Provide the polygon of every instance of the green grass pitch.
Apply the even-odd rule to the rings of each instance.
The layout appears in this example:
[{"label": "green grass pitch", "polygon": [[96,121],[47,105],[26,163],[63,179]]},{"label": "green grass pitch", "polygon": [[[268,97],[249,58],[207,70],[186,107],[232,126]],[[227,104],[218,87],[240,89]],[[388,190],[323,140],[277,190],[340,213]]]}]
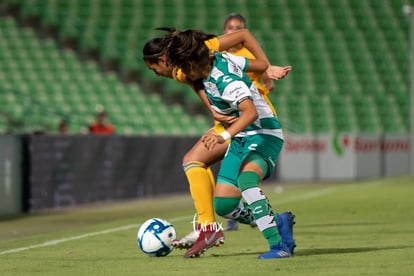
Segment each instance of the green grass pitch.
[{"label": "green grass pitch", "polygon": [[[280,260],[258,260],[257,256],[269,249],[257,228],[241,225],[238,231],[226,232],[226,240],[223,246],[209,250],[198,259],[183,259],[184,251],[174,250],[169,256],[160,258],[146,256],[139,249],[136,242],[136,235],[139,224],[152,217],[161,217],[173,223],[179,237],[191,230],[194,211],[189,194],[116,203],[109,203],[22,216],[0,220],[0,275],[194,275],[401,275],[414,275],[414,177],[399,177],[351,182],[311,183],[265,183],[264,188],[276,211],[293,211],[297,217],[294,231],[297,247],[294,257]],[[217,219],[225,226],[225,219]]]}]

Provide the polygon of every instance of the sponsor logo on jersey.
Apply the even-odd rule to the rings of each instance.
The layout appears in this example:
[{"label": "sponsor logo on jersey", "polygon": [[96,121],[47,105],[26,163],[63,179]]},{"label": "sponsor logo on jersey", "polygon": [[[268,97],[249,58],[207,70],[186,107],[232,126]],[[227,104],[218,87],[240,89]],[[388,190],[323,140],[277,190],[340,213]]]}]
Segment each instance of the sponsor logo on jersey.
[{"label": "sponsor logo on jersey", "polygon": [[217,68],[215,67],[214,67],[211,72],[210,75],[213,79],[217,80],[219,78],[225,74]]},{"label": "sponsor logo on jersey", "polygon": [[220,97],[220,95],[219,91],[217,87],[214,83],[210,82],[204,82],[204,86],[206,90],[206,92],[210,94],[214,97]]}]

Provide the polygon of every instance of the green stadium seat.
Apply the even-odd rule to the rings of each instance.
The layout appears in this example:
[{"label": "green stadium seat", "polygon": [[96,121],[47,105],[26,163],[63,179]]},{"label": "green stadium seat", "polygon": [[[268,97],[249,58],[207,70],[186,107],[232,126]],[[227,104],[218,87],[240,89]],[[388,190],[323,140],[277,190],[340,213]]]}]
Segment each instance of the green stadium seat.
[{"label": "green stadium seat", "polygon": [[315,133],[324,133],[329,132],[330,128],[327,115],[329,111],[325,100],[326,96],[324,97],[317,96],[316,94],[313,94],[308,97],[311,118],[312,120],[312,132]]},{"label": "green stadium seat", "polygon": [[22,17],[33,16],[39,16],[41,13],[43,7],[42,2],[41,2],[37,0],[26,0],[21,2],[21,15]]},{"label": "green stadium seat", "polygon": [[[140,97],[131,93],[138,93],[138,88],[126,91],[126,86],[120,83],[119,79],[113,74],[105,77],[101,74],[97,65],[91,62],[81,65],[72,51],[59,52],[57,46],[49,43],[48,41],[40,42],[33,32],[20,32],[16,29],[9,33],[15,33],[14,47],[7,46],[8,51],[0,52],[0,58],[5,56],[16,64],[6,62],[10,71],[1,71],[12,78],[7,77],[21,95],[31,95],[27,100],[28,105],[23,108],[19,105],[15,94],[7,98],[10,106],[17,107],[9,110],[10,114],[25,121],[26,131],[45,129],[53,132],[59,118],[68,116],[73,124],[72,130],[80,131],[81,127],[85,127],[93,119],[95,107],[100,104],[106,107],[117,123],[135,127],[131,128],[120,126],[119,130],[127,130],[129,134],[143,132],[148,134],[148,130],[140,128],[135,128],[139,121],[146,120],[153,111],[150,107],[146,116],[140,116],[136,113],[128,113],[123,111],[139,110],[140,108],[132,105],[140,102],[128,100],[133,96]],[[169,129],[165,127],[157,127],[156,134],[168,133]],[[162,101],[150,103],[160,105],[160,110],[168,110]],[[183,128],[173,130],[176,132],[185,133]],[[25,112],[29,112],[30,119],[25,119]],[[31,48],[22,47],[26,44],[36,46]],[[136,60],[135,56],[130,56],[131,60]],[[182,112],[181,117],[189,116]],[[147,106],[149,102],[145,101],[143,105]],[[30,82],[22,82],[23,78]],[[72,79],[76,77],[76,83]],[[37,81],[41,78],[42,82]],[[141,97],[145,96],[141,93]]]},{"label": "green stadium seat", "polygon": [[[165,97],[180,97],[184,106],[198,103],[198,98],[170,80],[161,80],[145,67],[136,51],[150,38],[161,34],[153,27],[170,26],[180,28],[197,28],[218,34],[222,31],[223,18],[230,12],[238,12],[246,17],[249,28],[262,44],[272,64],[293,65],[294,69],[284,80],[276,82],[276,91],[269,96],[278,103],[288,130],[291,126],[295,132],[336,130],[355,131],[376,131],[393,127],[389,120],[381,120],[379,113],[384,111],[385,106],[380,97],[396,99],[389,105],[393,112],[392,119],[400,123],[392,131],[403,131],[408,129],[408,89],[404,84],[409,71],[408,58],[408,22],[402,17],[400,1],[384,1],[380,3],[373,1],[348,0],[328,1],[323,0],[303,1],[240,1],[162,0],[158,1],[124,0],[61,1],[57,0],[6,0],[20,6],[20,17],[39,17],[43,26],[57,26],[61,40],[75,40],[75,50],[98,49],[102,65],[122,71],[139,71],[139,79],[147,92],[140,97],[147,97],[150,93],[164,87]],[[81,91],[74,96],[77,100],[94,105],[105,100],[99,100],[99,95],[107,95],[107,87],[122,91],[126,88],[115,88],[112,82],[103,86],[93,85],[87,81],[93,78],[97,82],[106,83],[105,78],[98,78],[95,74],[101,74],[97,66],[90,68],[74,59],[74,55],[59,54],[54,44],[46,46],[33,39],[33,34],[16,31],[16,21],[0,20],[0,34],[3,38],[0,44],[0,57],[8,62],[0,62],[0,82],[22,90],[23,95],[33,89],[43,90],[36,99],[43,104],[48,97],[57,97],[46,86],[36,85],[31,81],[38,78],[47,83],[54,79],[66,87],[74,77],[79,79],[79,88],[72,85],[70,89],[58,88],[68,94]],[[355,108],[356,116],[368,116],[354,128],[352,116],[340,117]],[[123,91],[119,99],[108,96],[117,106],[127,104],[130,97]],[[310,104],[313,98],[324,97],[326,101],[320,109]],[[131,133],[140,123],[128,126],[119,128]],[[164,126],[157,124],[156,128],[144,132],[159,133]],[[324,121],[320,116],[321,111],[333,117]],[[56,75],[50,73],[63,69],[67,72]],[[360,99],[366,96],[372,97],[366,102]],[[122,116],[117,114],[116,120],[123,122]],[[140,99],[132,102],[139,104],[146,102]],[[24,79],[31,79],[30,83],[22,84]],[[364,112],[363,103],[368,105]],[[67,100],[74,105],[75,100]],[[46,54],[45,47],[49,47]]]},{"label": "green stadium seat", "polygon": [[270,1],[266,4],[268,5],[268,9],[266,9],[267,14],[268,13],[270,20],[270,26],[271,30],[284,31],[290,28],[291,24],[291,20],[290,19],[288,15],[287,17],[287,9],[282,1]]}]

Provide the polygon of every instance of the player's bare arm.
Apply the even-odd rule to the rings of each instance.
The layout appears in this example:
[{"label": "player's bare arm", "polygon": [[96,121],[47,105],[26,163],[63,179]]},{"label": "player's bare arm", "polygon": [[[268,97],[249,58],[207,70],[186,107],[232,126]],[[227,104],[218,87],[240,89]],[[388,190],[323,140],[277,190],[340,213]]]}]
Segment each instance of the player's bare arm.
[{"label": "player's bare arm", "polygon": [[220,36],[218,38],[220,45],[220,51],[226,50],[239,44],[243,44],[243,46],[247,48],[257,59],[265,60],[269,66],[270,63],[268,59],[260,45],[248,29],[242,29],[237,31]]},{"label": "player's bare arm", "polygon": [[214,119],[220,122],[226,127],[227,127],[232,124],[236,121],[237,121],[239,117],[235,116],[228,115],[224,114],[218,112],[213,109],[212,108],[212,112]]},{"label": "player's bare arm", "polygon": [[[258,118],[258,114],[255,106],[252,100],[248,98],[246,98],[239,103],[239,108],[241,112],[241,115],[236,122],[235,122],[226,130],[230,135],[232,137],[246,128]],[[208,150],[212,150],[216,144],[221,144],[226,142],[222,135],[216,135],[209,133],[204,135],[201,139],[205,146]]]},{"label": "player's bare arm", "polygon": [[266,61],[265,60],[257,59],[248,59],[248,66],[247,71],[249,72],[253,72],[258,73],[260,74],[265,72],[268,68],[269,67]]}]

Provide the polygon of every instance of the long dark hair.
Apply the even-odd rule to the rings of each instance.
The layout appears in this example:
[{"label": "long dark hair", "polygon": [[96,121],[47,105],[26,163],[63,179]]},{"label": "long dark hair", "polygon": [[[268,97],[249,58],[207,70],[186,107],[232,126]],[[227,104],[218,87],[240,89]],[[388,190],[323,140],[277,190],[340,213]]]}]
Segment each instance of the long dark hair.
[{"label": "long dark hair", "polygon": [[167,32],[163,37],[156,37],[150,40],[145,44],[143,48],[142,53],[143,60],[152,63],[157,63],[159,57],[165,54],[167,54],[168,45],[170,44],[172,37],[176,32],[175,28],[160,27],[155,29]]},{"label": "long dark hair", "polygon": [[168,46],[167,56],[171,64],[175,66],[182,67],[189,61],[196,62],[200,67],[204,67],[209,61],[210,52],[209,48],[203,42],[216,36],[197,30],[190,29],[182,32],[177,32],[172,36]]}]

